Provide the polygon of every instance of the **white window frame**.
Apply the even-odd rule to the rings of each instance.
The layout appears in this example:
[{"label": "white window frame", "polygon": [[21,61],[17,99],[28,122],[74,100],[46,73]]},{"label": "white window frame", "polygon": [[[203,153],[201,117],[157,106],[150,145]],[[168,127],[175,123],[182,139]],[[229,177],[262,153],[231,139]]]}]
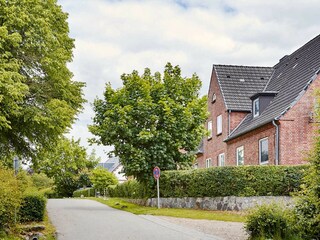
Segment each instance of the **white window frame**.
[{"label": "white window frame", "polygon": [[[263,138],[259,140],[259,164],[262,165],[268,164],[269,160],[269,146],[268,137],[264,138]],[[267,146],[268,160],[263,162],[261,162],[261,152],[262,154],[261,149],[261,145],[263,144],[260,144],[264,141],[267,141]]]},{"label": "white window frame", "polygon": [[212,95],[212,102],[213,104],[216,100],[216,94],[214,92]]},{"label": "white window frame", "polygon": [[209,133],[208,135],[208,139],[211,139],[213,134],[212,127],[212,120],[211,120],[209,121],[208,121],[207,125],[207,129]]},{"label": "white window frame", "polygon": [[226,154],[222,153],[218,155],[218,166],[225,166],[225,155]]},{"label": "white window frame", "polygon": [[[259,98],[258,98],[254,100],[253,103],[253,117],[256,117],[260,115],[260,105]],[[257,112],[256,111],[256,102],[258,102],[258,104],[259,108]]]},{"label": "white window frame", "polygon": [[[236,156],[237,166],[241,166],[244,165],[244,146],[239,146],[241,147],[237,147],[236,150]],[[243,164],[239,164],[239,154],[238,154],[241,150],[243,152],[243,156],[241,157],[243,157],[242,162],[243,160]]]},{"label": "white window frame", "polygon": [[212,166],[212,160],[213,159],[209,158],[207,159],[206,160],[206,168],[208,168]]},{"label": "white window frame", "polygon": [[222,115],[218,115],[220,116],[217,116],[217,135],[223,134],[222,133]]}]

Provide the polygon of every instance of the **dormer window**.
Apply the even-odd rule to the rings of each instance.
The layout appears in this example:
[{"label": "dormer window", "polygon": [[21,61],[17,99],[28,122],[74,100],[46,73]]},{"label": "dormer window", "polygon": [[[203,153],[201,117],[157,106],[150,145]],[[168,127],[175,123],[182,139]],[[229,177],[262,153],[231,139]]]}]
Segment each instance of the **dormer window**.
[{"label": "dormer window", "polygon": [[259,98],[258,98],[254,100],[253,103],[253,117],[255,117],[259,116],[260,113]]},{"label": "dormer window", "polygon": [[216,95],[217,94],[213,93],[212,98],[212,102],[213,104],[216,100]]}]

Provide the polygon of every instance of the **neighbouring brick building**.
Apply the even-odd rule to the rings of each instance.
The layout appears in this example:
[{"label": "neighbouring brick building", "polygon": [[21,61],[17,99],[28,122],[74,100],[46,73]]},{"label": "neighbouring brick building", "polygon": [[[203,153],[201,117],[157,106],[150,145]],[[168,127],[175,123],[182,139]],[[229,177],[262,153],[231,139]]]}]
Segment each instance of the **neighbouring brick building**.
[{"label": "neighbouring brick building", "polygon": [[319,35],[291,54],[285,56],[273,67],[264,67],[221,65],[213,65],[211,80],[208,95],[208,107],[209,115],[206,125],[210,135],[203,139],[202,145],[197,157],[197,163],[200,168],[213,166],[236,165],[254,165],[263,164],[288,165],[304,163],[306,153],[312,146],[313,138],[317,125],[314,120],[315,96],[315,89],[320,89],[320,35]]}]

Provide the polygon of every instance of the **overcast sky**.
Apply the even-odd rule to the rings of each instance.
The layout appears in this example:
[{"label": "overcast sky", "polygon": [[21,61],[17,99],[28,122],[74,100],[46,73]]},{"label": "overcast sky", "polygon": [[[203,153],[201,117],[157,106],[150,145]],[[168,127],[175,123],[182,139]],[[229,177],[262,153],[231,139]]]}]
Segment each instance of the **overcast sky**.
[{"label": "overcast sky", "polygon": [[87,129],[87,125],[91,124],[94,113],[92,109],[92,103],[96,97],[101,98],[104,90],[105,83],[110,82],[115,89],[121,87],[120,75],[137,70],[142,73],[144,68],[149,67],[152,72],[158,71],[162,72],[166,63],[170,62],[181,67],[183,76],[190,76],[196,72],[203,82],[202,95],[207,93],[212,68],[212,64],[252,65],[257,66],[274,66],[284,55],[289,54],[320,33],[319,14],[319,0],[199,0],[57,0],[65,12],[69,13],[70,36],[75,39],[74,60],[69,66],[74,75],[74,80],[86,83],[85,97],[88,101],[82,114],[80,114],[69,135],[81,140],[82,145],[88,148],[89,153],[93,148],[102,159],[107,159],[106,152],[110,151],[111,147],[91,146],[87,145],[87,139],[92,136]]}]

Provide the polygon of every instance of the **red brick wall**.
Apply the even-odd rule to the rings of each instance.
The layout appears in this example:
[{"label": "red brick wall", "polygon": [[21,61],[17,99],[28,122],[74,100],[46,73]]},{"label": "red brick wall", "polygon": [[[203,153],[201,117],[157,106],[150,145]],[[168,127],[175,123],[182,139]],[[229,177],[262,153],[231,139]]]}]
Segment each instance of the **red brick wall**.
[{"label": "red brick wall", "polygon": [[236,128],[248,113],[246,112],[231,112],[230,115],[230,132]]},{"label": "red brick wall", "polygon": [[[207,122],[212,120],[212,139],[205,138],[204,141],[203,148],[204,152],[203,155],[197,158],[199,168],[206,168],[206,159],[211,158],[213,166],[217,166],[217,156],[221,153],[226,153],[226,144],[222,141],[228,136],[228,114],[225,107],[223,97],[219,87],[215,72],[213,69],[212,73],[210,85],[208,93],[208,108],[209,116],[205,126],[207,130]],[[222,134],[217,135],[217,116],[222,115]],[[216,101],[212,104],[212,98],[214,92],[216,95]]]},{"label": "red brick wall", "polygon": [[320,75],[318,75],[317,79],[312,83],[304,94],[299,100],[284,116],[280,118],[280,164],[284,165],[303,164],[307,154],[310,150],[312,146],[315,133],[317,126],[315,122],[310,122],[309,114],[314,111],[314,103],[315,95],[314,93],[316,88],[320,89]]},{"label": "red brick wall", "polygon": [[241,146],[244,146],[244,165],[259,165],[259,140],[268,137],[268,143],[269,159],[268,164],[273,166],[275,159],[275,153],[274,149],[275,141],[275,128],[271,123],[266,125],[248,133],[241,136],[228,142],[227,151],[228,157],[226,165],[237,165],[236,160],[236,149]]}]

